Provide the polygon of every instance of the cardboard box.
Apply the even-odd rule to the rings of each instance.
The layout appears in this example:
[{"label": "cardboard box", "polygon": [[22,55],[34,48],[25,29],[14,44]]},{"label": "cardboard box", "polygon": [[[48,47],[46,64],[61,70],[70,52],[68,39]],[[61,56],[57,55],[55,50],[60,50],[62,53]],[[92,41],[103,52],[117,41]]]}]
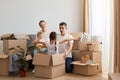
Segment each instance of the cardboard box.
[{"label": "cardboard box", "polygon": [[[74,40],[73,46],[72,50],[78,50],[79,49],[79,45],[80,41],[76,40]],[[78,32],[74,33],[69,33],[74,37],[81,37],[82,36],[82,32]]]},{"label": "cardboard box", "polygon": [[97,69],[98,64],[88,64],[80,63],[80,61],[75,61],[71,63],[75,65],[74,66],[73,72],[77,74],[88,75],[93,75],[98,73],[98,67]]},{"label": "cardboard box", "polygon": [[120,73],[109,73],[108,76],[108,80],[119,80],[120,78]]},{"label": "cardboard box", "polygon": [[98,52],[86,51],[81,52],[81,54],[83,55],[81,56],[89,54],[92,61],[93,59],[93,62],[99,64],[98,67],[98,71],[101,72],[102,70],[102,61],[101,52],[100,51]]},{"label": "cardboard box", "polygon": [[3,42],[4,41],[0,40],[0,53],[3,52]]},{"label": "cardboard box", "polygon": [[0,75],[5,76],[9,75],[8,74],[9,66],[9,60],[8,55],[2,54],[0,54]]},{"label": "cardboard box", "polygon": [[17,34],[11,33],[9,34],[5,34],[1,36],[0,37],[1,40],[10,40],[23,39],[30,39],[30,37],[26,34]]},{"label": "cardboard box", "polygon": [[73,50],[72,53],[73,53],[73,57],[74,61],[82,61],[81,58],[82,57],[86,55],[90,55],[90,59],[92,59],[92,52],[88,51],[83,51],[77,50]]},{"label": "cardboard box", "polygon": [[81,37],[82,36],[82,32],[78,32],[74,33],[69,33],[74,37]]},{"label": "cardboard box", "polygon": [[74,61],[81,61],[81,56],[82,58],[80,50],[72,50],[72,53]]},{"label": "cardboard box", "polygon": [[89,51],[89,50],[88,44],[91,44],[91,42],[80,42],[79,45],[79,50],[82,51]]},{"label": "cardboard box", "polygon": [[79,50],[80,44],[79,46],[80,42],[81,41],[75,40],[74,41],[73,45],[72,50]]},{"label": "cardboard box", "polygon": [[62,75],[65,74],[65,61],[63,57],[63,54],[48,55],[46,54],[47,55],[43,54],[36,54],[33,59],[33,63],[35,66],[35,75],[36,77],[49,78],[54,78]]},{"label": "cardboard box", "polygon": [[72,54],[73,53],[74,62],[75,61],[82,61],[81,58],[82,57],[85,55],[89,55],[91,60],[93,60],[93,62],[99,64],[98,67],[98,71],[101,72],[102,70],[102,62],[101,51],[94,52],[90,51],[83,51],[77,50],[73,50]]},{"label": "cardboard box", "polygon": [[22,47],[25,51],[26,53],[27,51],[27,41],[25,40],[3,40],[3,51],[6,52],[12,53],[14,52],[10,50],[8,51],[9,48],[16,48],[18,46]]},{"label": "cardboard box", "polygon": [[99,43],[92,43],[88,45],[89,51],[101,51],[101,44]]}]

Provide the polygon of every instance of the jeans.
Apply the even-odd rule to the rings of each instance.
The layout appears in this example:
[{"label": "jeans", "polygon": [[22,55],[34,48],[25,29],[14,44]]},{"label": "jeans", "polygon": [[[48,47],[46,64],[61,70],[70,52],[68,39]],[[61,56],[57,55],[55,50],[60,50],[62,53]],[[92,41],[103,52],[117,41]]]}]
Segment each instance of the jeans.
[{"label": "jeans", "polygon": [[[47,52],[47,48],[42,48],[40,51],[40,53],[46,53]],[[38,53],[37,52],[36,48],[34,51],[34,54]]]},{"label": "jeans", "polygon": [[73,65],[71,64],[72,60],[72,58],[68,57],[67,57],[65,61],[65,69],[66,73],[71,73],[73,70]]}]

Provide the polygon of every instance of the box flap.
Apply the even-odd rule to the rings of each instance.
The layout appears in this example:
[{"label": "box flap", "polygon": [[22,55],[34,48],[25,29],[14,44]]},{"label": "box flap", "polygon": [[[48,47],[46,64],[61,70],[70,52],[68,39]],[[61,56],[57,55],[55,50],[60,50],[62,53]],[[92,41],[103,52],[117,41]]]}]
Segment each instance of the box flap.
[{"label": "box flap", "polygon": [[36,65],[49,66],[50,64],[51,55],[39,54],[35,54],[33,60],[33,64]]},{"label": "box flap", "polygon": [[17,39],[15,38],[13,33],[9,33],[11,34],[5,34],[0,37],[2,41],[3,40],[14,39]]},{"label": "box flap", "polygon": [[1,40],[9,40],[13,39],[11,40],[16,39],[14,40],[19,39],[30,39],[29,35],[25,34],[20,34],[22,33],[18,34],[11,33],[9,34],[5,34],[1,36],[0,37]]},{"label": "box flap", "polygon": [[0,37],[3,38],[9,37],[14,34],[12,33],[8,34],[5,34]]},{"label": "box flap", "polygon": [[82,32],[78,32],[74,33],[69,33],[74,37],[81,37],[82,36]]},{"label": "box flap", "polygon": [[9,55],[1,54],[0,53],[0,58],[7,58],[8,56]]},{"label": "box flap", "polygon": [[98,66],[98,64],[93,63],[95,64],[89,64],[81,63],[81,61],[73,61],[71,64],[84,66],[86,65],[93,66]]},{"label": "box flap", "polygon": [[30,37],[26,34],[19,33],[15,33],[14,36],[15,38],[19,40],[20,38],[20,40],[23,39],[30,39]]},{"label": "box flap", "polygon": [[64,64],[65,63],[65,59],[63,58],[63,54],[56,54],[52,55],[52,62],[53,64],[51,65],[55,66],[57,65]]}]

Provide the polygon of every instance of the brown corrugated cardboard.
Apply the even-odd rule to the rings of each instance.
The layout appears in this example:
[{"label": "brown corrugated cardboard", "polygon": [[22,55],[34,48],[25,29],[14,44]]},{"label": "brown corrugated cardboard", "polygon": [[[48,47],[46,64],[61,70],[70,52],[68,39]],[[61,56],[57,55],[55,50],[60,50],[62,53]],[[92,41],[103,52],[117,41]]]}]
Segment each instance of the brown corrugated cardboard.
[{"label": "brown corrugated cardboard", "polygon": [[69,33],[74,37],[81,37],[82,36],[82,32],[78,32],[74,33]]},{"label": "brown corrugated cardboard", "polygon": [[[2,41],[3,40],[16,40],[17,39],[14,34],[15,33],[11,33],[9,34],[5,34],[0,37]],[[30,39],[30,38],[27,34],[21,34],[21,35],[19,34],[16,36],[20,36],[19,39],[21,36],[22,35],[22,37],[21,39]],[[23,36],[24,36],[24,37],[23,38]]]},{"label": "brown corrugated cardboard", "polygon": [[[80,41],[76,40],[74,40],[73,46],[72,50],[78,50],[79,49],[79,45]],[[81,37],[82,36],[82,32],[78,32],[74,33],[69,33],[74,37]]]},{"label": "brown corrugated cardboard", "polygon": [[57,77],[61,75],[65,74],[65,61],[63,57],[63,54],[48,55],[46,54],[36,54],[33,59],[33,63],[35,66],[35,75],[36,77],[51,78]]},{"label": "brown corrugated cardboard", "polygon": [[73,50],[72,52],[74,61],[81,61],[81,56],[82,58],[80,50]]},{"label": "brown corrugated cardboard", "polygon": [[54,78],[62,75],[65,74],[65,64],[61,64],[59,65],[52,67],[54,66],[43,66],[35,65],[35,75],[36,77],[49,78]]},{"label": "brown corrugated cardboard", "polygon": [[72,50],[79,50],[80,46],[79,43],[80,45],[80,41],[76,40],[75,39],[73,45]]},{"label": "brown corrugated cardboard", "polygon": [[8,69],[9,65],[9,62],[8,55],[2,54],[0,54],[0,75],[5,76],[9,75],[8,74],[8,71],[9,67]]},{"label": "brown corrugated cardboard", "polygon": [[76,61],[71,64],[74,64],[74,67],[73,72],[78,74],[87,75],[92,75],[97,74],[98,70],[97,68],[98,64],[88,64],[80,63],[80,61]]},{"label": "brown corrugated cardboard", "polygon": [[73,50],[72,54],[73,53],[74,62],[75,61],[82,61],[81,58],[82,56],[86,55],[90,55],[90,59],[93,60],[94,63],[98,63],[99,64],[98,67],[98,71],[102,72],[100,71],[102,71],[102,66],[101,68],[102,62],[101,55],[101,51],[94,52],[90,51],[83,51],[77,50]]},{"label": "brown corrugated cardboard", "polygon": [[74,50],[72,51],[73,55],[74,61],[82,61],[81,58],[82,57],[86,55],[90,55],[90,59],[92,59],[92,52],[88,51],[82,51],[78,50]]},{"label": "brown corrugated cardboard", "polygon": [[108,76],[108,80],[119,80],[120,78],[120,73],[109,73]]},{"label": "brown corrugated cardboard", "polygon": [[80,42],[79,45],[79,50],[82,51],[89,51],[88,43],[89,44],[92,42]]},{"label": "brown corrugated cardboard", "polygon": [[102,72],[100,71],[102,71],[102,66],[101,68],[102,64],[101,53],[100,51],[95,52],[89,51],[85,51],[81,52],[82,56],[88,54],[90,55],[91,61],[92,59],[94,63],[98,63],[99,64],[98,67],[98,71]]},{"label": "brown corrugated cardboard", "polygon": [[10,50],[10,51],[7,50],[10,48],[16,48],[18,46],[22,47],[25,51],[26,53],[27,51],[27,41],[25,40],[3,40],[3,50],[4,52],[8,52],[10,53],[15,52]]},{"label": "brown corrugated cardboard", "polygon": [[92,43],[88,45],[89,49],[89,51],[101,51],[101,44],[99,43]]},{"label": "brown corrugated cardboard", "polygon": [[15,40],[17,38],[15,38],[13,33],[9,33],[11,34],[5,34],[0,37],[2,41],[3,40],[7,40],[10,39]]}]

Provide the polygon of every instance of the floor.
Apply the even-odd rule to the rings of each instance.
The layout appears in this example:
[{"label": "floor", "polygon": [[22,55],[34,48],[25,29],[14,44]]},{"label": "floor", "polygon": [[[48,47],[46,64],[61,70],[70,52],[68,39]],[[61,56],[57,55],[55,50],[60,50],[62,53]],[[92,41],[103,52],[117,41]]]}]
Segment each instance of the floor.
[{"label": "floor", "polygon": [[28,72],[26,77],[25,78],[21,78],[18,76],[14,77],[4,76],[0,76],[0,80],[108,80],[108,75],[106,74],[98,73],[97,75],[89,76],[85,76],[72,73],[66,74],[62,76],[52,79],[48,79],[38,78],[34,77],[34,74],[33,74],[29,72]]}]

